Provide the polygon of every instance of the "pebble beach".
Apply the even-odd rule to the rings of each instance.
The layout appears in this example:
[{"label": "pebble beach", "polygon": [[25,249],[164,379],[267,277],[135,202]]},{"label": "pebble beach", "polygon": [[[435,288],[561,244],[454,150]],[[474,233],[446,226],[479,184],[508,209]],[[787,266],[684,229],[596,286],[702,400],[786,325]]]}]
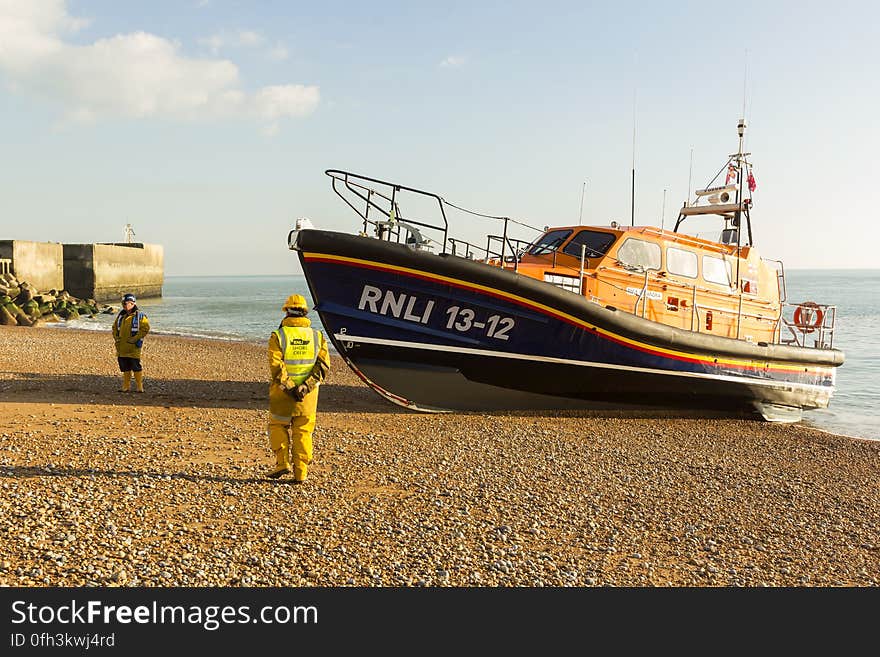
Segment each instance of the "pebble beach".
[{"label": "pebble beach", "polygon": [[267,439],[267,364],[265,344],[149,335],[144,347],[145,394],[122,393],[110,332],[37,327],[0,327],[0,586],[246,587],[595,587],[873,587],[880,584],[880,442],[833,435],[806,426],[670,413],[565,412],[421,414],[392,405],[369,390],[337,356],[320,396],[314,462],[305,485],[263,478],[273,461]]}]

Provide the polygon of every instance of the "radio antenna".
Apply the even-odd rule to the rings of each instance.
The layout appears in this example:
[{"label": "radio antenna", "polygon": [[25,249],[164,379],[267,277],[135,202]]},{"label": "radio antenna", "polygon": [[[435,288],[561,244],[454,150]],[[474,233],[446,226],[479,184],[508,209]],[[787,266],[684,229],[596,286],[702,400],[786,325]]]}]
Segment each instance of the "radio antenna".
[{"label": "radio antenna", "polygon": [[634,85],[633,94],[633,119],[632,142],[632,178],[631,201],[631,225],[634,226],[634,207],[635,185],[635,159],[636,137],[636,89]]},{"label": "radio antenna", "polygon": [[666,195],[667,189],[664,188],[663,193],[663,199],[661,209],[661,232],[664,228],[665,220],[665,215]]},{"label": "radio antenna", "polygon": [[692,184],[692,179],[693,157],[693,147],[691,147],[690,153],[689,177],[686,197],[684,205],[688,207]]},{"label": "radio antenna", "polygon": [[579,224],[577,225],[581,225],[582,221],[583,206],[586,183],[586,179],[583,183],[580,204],[579,220]]}]

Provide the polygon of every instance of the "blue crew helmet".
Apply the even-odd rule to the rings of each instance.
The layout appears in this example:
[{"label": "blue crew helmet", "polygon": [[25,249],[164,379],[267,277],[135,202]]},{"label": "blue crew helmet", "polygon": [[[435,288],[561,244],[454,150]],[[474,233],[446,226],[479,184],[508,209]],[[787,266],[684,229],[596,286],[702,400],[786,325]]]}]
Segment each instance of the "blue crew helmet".
[{"label": "blue crew helmet", "polygon": [[130,302],[135,303],[136,303],[136,299],[135,295],[130,293],[126,293],[122,298],[122,303]]}]

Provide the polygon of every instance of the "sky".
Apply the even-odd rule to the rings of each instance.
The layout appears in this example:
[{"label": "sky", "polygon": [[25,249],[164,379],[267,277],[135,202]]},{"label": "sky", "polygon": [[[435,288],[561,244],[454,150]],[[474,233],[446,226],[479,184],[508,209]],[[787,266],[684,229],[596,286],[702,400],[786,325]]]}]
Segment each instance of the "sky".
[{"label": "sky", "polygon": [[[880,139],[876,116],[880,101],[880,4],[871,2],[592,2],[448,0],[444,2],[308,2],[257,0],[0,0],[0,239],[78,243],[123,241],[128,223],[136,241],[163,245],[166,275],[296,275],[302,272],[286,238],[298,217],[308,217],[317,228],[356,232],[359,218],[333,193],[325,169],[341,169],[436,193],[454,204],[485,214],[508,216],[532,226],[631,222],[632,169],[636,169],[635,224],[671,227],[689,190],[705,186],[737,148],[736,123],[744,114],[756,185],[752,217],[755,244],[762,255],[792,268],[877,268],[874,226],[880,213],[874,195]],[[500,226],[488,220],[451,216],[450,234],[478,243]]]}]

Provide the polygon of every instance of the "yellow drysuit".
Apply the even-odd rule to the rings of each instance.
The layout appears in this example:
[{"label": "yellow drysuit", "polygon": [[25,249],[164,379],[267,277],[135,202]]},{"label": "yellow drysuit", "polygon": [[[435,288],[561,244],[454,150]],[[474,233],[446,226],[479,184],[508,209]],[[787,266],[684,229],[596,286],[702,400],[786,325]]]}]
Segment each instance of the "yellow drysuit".
[{"label": "yellow drysuit", "polygon": [[[298,383],[288,373],[288,368],[285,363],[278,331],[271,333],[268,344],[268,355],[270,375],[268,436],[271,448],[276,458],[276,468],[270,477],[292,471],[296,482],[303,482],[306,478],[313,454],[312,434],[315,427],[319,385],[325,380],[330,368],[329,352],[325,338],[320,331],[313,331],[319,344],[313,346],[317,349],[317,357],[311,370],[302,383],[310,389],[301,402],[297,401],[285,391],[298,387]],[[283,319],[279,331],[285,327],[311,328],[311,322],[307,317],[287,317]]]}]

